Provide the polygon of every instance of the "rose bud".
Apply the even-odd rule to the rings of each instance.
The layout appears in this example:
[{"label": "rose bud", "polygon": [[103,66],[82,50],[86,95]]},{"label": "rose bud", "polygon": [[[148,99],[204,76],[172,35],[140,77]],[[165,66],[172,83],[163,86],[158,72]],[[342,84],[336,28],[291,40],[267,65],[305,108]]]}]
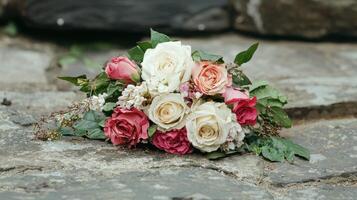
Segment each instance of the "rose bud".
[{"label": "rose bud", "polygon": [[114,57],[106,64],[105,71],[107,75],[110,79],[118,80],[122,81],[127,84],[134,83],[136,83],[140,81],[140,71],[138,67],[135,62],[131,61],[129,58],[121,56],[117,57]]}]

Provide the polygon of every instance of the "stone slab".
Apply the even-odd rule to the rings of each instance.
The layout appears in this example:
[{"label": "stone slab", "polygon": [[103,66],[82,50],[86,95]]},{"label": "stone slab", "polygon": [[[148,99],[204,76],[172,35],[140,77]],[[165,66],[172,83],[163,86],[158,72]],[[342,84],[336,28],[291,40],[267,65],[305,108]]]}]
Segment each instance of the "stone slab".
[{"label": "stone slab", "polygon": [[49,85],[47,80],[46,73],[47,67],[48,69],[53,58],[53,54],[52,50],[49,46],[40,43],[36,44],[30,44],[30,42],[25,39],[11,39],[3,35],[0,39],[0,90],[7,91],[23,91],[46,90],[50,90],[54,88],[53,86]]},{"label": "stone slab", "polygon": [[280,196],[275,199],[280,200],[317,200],[315,199],[324,200],[354,200],[356,199],[357,191],[357,186],[355,185],[350,186],[328,185],[320,185],[322,186],[317,186],[305,188],[299,188],[290,190],[286,195]]},{"label": "stone slab", "polygon": [[[54,175],[45,177],[37,176],[24,176],[20,178],[27,181],[25,182],[20,181],[18,176],[14,176],[12,180],[6,178],[2,178],[2,185],[8,184],[8,187],[18,187],[19,192],[0,192],[0,197],[13,198],[18,197],[22,195],[28,199],[75,199],[82,200],[107,199],[158,199],[162,200],[181,199],[210,200],[208,199],[235,199],[239,196],[239,199],[274,199],[268,192],[253,185],[237,181],[228,176],[222,174],[218,172],[197,168],[172,168],[168,169],[163,169],[149,170],[145,172],[133,172],[120,174],[119,176],[114,176],[108,179],[99,178],[96,180],[85,181],[77,180],[68,181]],[[17,185],[12,185],[15,181],[19,181]],[[28,193],[21,193],[22,190]]]},{"label": "stone slab", "polygon": [[265,174],[267,174],[267,180],[276,185],[285,185],[290,183],[303,182],[320,179],[327,179],[336,176],[349,176],[357,173],[357,119],[341,119],[339,120],[321,121],[314,123],[304,125],[296,126],[294,128],[284,131],[283,135],[291,139],[295,142],[309,149],[311,153],[311,157],[310,162],[301,159],[297,159],[292,165],[287,162],[282,164],[278,163],[266,163],[265,168]]},{"label": "stone slab", "polygon": [[[1,100],[5,98],[10,101],[11,101],[11,105],[8,107],[16,111],[20,111],[20,112],[29,114],[33,116],[37,116],[44,114],[48,114],[52,112],[58,111],[65,108],[75,101],[79,101],[84,96],[81,94],[77,94],[73,92],[61,92],[57,91],[39,92],[26,92],[28,93],[5,91],[0,91],[0,98]],[[7,107],[5,106],[0,104],[0,107]],[[23,123],[22,121],[18,123]]]}]

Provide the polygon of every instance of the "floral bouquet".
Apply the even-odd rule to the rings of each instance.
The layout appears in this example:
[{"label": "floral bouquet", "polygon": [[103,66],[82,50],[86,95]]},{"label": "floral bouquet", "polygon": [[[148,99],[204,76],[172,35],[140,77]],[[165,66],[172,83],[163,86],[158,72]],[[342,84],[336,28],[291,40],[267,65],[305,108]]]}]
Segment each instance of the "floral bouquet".
[{"label": "floral bouquet", "polygon": [[81,136],[91,139],[100,139],[109,141],[114,145],[122,145],[133,148],[140,144],[154,147],[172,154],[183,155],[198,151],[206,154],[209,159],[215,159],[236,153],[253,152],[271,161],[293,160],[295,155],[309,160],[309,151],[287,139],[279,137],[278,131],[282,128],[289,128],[293,124],[282,108],[287,102],[287,98],[264,81],[251,82],[241,69],[242,65],[250,60],[259,45],[255,44],[246,50],[237,54],[233,63],[226,63],[221,56],[210,54],[200,50],[191,52],[191,47],[171,39],[162,33],[151,30],[151,41],[138,42],[136,46],[128,51],[128,57],[120,56],[111,58],[105,65],[102,72],[93,79],[87,79],[85,75],[74,77],[58,77],[80,87],[80,91],[87,93],[87,98],[81,102],[74,104],[66,110],[53,115],[57,126],[50,131],[43,131],[38,124],[37,137],[41,139],[56,139],[63,135]]}]

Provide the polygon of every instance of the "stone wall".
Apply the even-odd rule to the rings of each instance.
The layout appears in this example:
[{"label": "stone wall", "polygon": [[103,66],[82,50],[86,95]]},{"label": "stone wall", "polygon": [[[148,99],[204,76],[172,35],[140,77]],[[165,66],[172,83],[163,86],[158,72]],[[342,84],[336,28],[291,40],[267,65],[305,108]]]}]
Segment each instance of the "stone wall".
[{"label": "stone wall", "polygon": [[263,35],[297,37],[313,39],[329,36],[352,37],[357,37],[357,1],[353,0],[239,0],[161,0],[100,0],[63,0],[59,2],[55,0],[1,0],[5,6],[0,4],[0,15],[10,15],[20,17],[28,27],[57,30],[104,30],[131,33],[138,33],[147,32],[148,28],[152,27],[164,32],[178,34],[185,33],[210,32],[234,30]]}]

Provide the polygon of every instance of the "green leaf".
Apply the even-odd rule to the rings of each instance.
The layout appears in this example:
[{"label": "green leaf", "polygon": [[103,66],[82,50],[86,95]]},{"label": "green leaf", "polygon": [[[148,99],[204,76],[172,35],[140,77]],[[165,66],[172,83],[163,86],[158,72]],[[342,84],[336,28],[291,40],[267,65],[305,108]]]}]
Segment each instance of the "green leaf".
[{"label": "green leaf", "polygon": [[271,107],[272,119],[278,124],[285,128],[290,128],[292,126],[292,122],[291,120],[284,110],[280,107]]},{"label": "green leaf", "polygon": [[206,158],[210,160],[215,160],[226,157],[227,156],[224,152],[216,151],[215,152],[211,152],[206,154]]},{"label": "green leaf", "polygon": [[250,87],[249,88],[250,92],[254,91],[254,90],[259,88],[262,87],[266,86],[269,84],[267,83],[269,82],[260,80],[258,81],[254,81]]},{"label": "green leaf", "polygon": [[106,135],[105,137],[104,132],[99,128],[95,128],[97,129],[93,129],[89,130],[87,135],[86,136],[90,139],[100,139],[98,140],[106,139]]},{"label": "green leaf", "polygon": [[157,129],[157,125],[151,125],[148,130],[148,135],[150,139],[152,136],[153,136]]},{"label": "green leaf", "polygon": [[224,63],[223,58],[222,56],[211,54],[208,53],[200,50],[199,50],[192,52],[192,56],[193,60],[197,62],[198,61],[210,61],[220,63]]},{"label": "green leaf", "polygon": [[103,107],[103,111],[105,111],[106,112],[111,111],[116,107],[116,103],[110,102],[106,103]]},{"label": "green leaf", "polygon": [[280,149],[275,148],[273,147],[267,146],[263,146],[262,149],[262,156],[265,158],[270,160],[271,161],[276,161],[280,162],[284,161],[284,156],[285,158],[284,152]]},{"label": "green leaf", "polygon": [[101,120],[98,124],[100,127],[105,127],[105,123],[107,119],[105,118]]},{"label": "green leaf", "polygon": [[245,51],[241,52],[240,53],[236,55],[234,62],[235,63],[240,66],[245,63],[250,61],[258,47],[259,43],[256,43],[251,46]]},{"label": "green leaf", "polygon": [[152,45],[150,41],[145,41],[141,42],[138,42],[137,45],[141,48],[144,53],[147,49],[152,48]]},{"label": "green leaf", "polygon": [[74,125],[74,130],[75,128],[74,134],[77,136],[84,136],[90,139],[105,139],[105,137],[100,125],[102,125],[103,121],[105,120],[105,116],[101,113],[91,110],[84,114],[83,118]]},{"label": "green leaf", "polygon": [[257,88],[253,89],[255,90],[250,91],[251,96],[256,96],[259,101],[259,99],[270,98],[279,99],[279,96],[281,96],[280,92],[276,89],[268,85],[264,86],[261,86]]},{"label": "green leaf", "polygon": [[83,81],[87,80],[86,75],[79,75],[81,76],[73,77],[58,77],[58,79],[64,80],[69,82],[77,86],[80,86]]},{"label": "green leaf", "polygon": [[250,79],[240,70],[237,68],[233,69],[231,69],[230,72],[232,75],[233,86],[236,87],[240,87],[240,88],[244,86],[250,85],[251,83]]},{"label": "green leaf", "polygon": [[153,48],[155,48],[159,43],[168,42],[172,40],[166,35],[158,32],[152,29],[151,30],[151,43]]},{"label": "green leaf", "polygon": [[69,127],[61,127],[57,130],[62,134],[60,135],[67,136],[71,136],[75,135],[74,132],[73,128]]},{"label": "green leaf", "polygon": [[128,54],[130,59],[136,61],[134,62],[141,63],[143,61],[144,53],[144,51],[138,46],[136,46],[134,47],[129,50],[128,49]]},{"label": "green leaf", "polygon": [[309,150],[305,148],[300,145],[294,143],[290,140],[285,138],[279,138],[288,148],[288,149],[294,153],[294,154],[306,159],[306,160],[310,160],[310,154]]},{"label": "green leaf", "polygon": [[107,87],[108,87],[110,83],[110,79],[107,76],[105,72],[101,72],[101,73],[97,75],[94,79],[90,81],[89,86],[90,84],[90,92],[91,92],[95,95],[101,94],[107,91]]}]

